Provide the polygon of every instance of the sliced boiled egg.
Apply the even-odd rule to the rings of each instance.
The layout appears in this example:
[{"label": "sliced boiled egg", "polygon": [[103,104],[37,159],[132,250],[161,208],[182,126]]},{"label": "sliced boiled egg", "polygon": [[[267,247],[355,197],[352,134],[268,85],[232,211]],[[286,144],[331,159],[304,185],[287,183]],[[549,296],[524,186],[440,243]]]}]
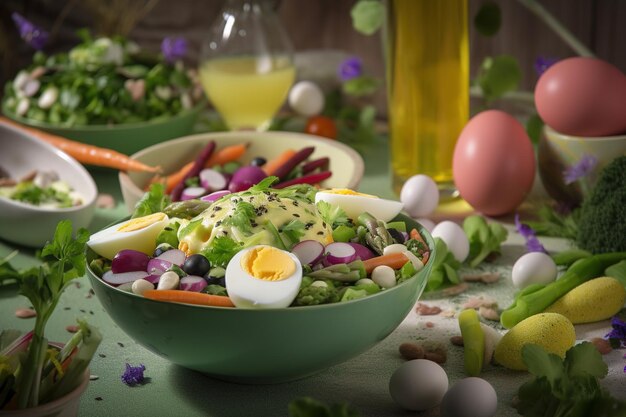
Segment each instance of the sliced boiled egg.
[{"label": "sliced boiled egg", "polygon": [[403,207],[401,202],[392,200],[382,199],[376,196],[357,192],[349,189],[330,189],[316,192],[315,202],[323,201],[341,208],[345,211],[349,218],[356,220],[360,214],[367,212],[378,219],[386,222],[390,221],[399,214]]},{"label": "sliced boiled egg", "polygon": [[302,265],[295,255],[283,250],[268,245],[258,245],[240,251],[231,259],[227,266],[225,279],[226,289],[231,300],[239,308],[282,308],[287,307],[293,302],[299,291],[302,279]]},{"label": "sliced boiled egg", "polygon": [[99,255],[106,258],[111,259],[120,251],[124,249],[133,249],[151,255],[156,247],[156,240],[157,236],[165,227],[168,223],[169,217],[163,213],[155,213],[150,215],[131,219],[102,230],[92,235],[87,243],[90,248]]}]

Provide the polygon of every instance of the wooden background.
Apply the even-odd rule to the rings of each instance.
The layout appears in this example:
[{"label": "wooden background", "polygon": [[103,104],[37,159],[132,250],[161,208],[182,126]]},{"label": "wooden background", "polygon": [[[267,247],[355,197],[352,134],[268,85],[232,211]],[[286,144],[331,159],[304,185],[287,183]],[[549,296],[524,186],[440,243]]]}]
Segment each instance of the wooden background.
[{"label": "wooden background", "polygon": [[[384,72],[380,36],[363,36],[353,30],[349,11],[356,0],[281,0],[277,10],[297,51],[325,49],[339,50],[362,58],[368,73],[383,78]],[[92,2],[110,6],[108,12],[114,16],[127,16],[123,8],[116,10],[117,6],[137,2],[133,0],[78,0],[74,1],[44,0],[1,0],[0,5],[0,81],[3,85],[5,80],[14,76],[18,69],[29,62],[32,51],[20,41],[10,17],[11,12],[17,11],[49,31],[69,4],[75,4],[64,19],[48,52],[66,49],[76,43],[75,30],[82,27],[92,27],[102,19],[94,19],[92,9],[86,6]],[[565,58],[576,54],[533,14],[516,0],[496,0],[503,12],[502,28],[492,39],[479,35],[470,24],[471,77],[475,76],[482,60],[487,56],[507,54],[517,57],[523,69],[522,89],[531,91],[537,79],[533,66],[537,57]],[[626,0],[541,0],[542,4],[600,58],[607,60],[626,72]],[[131,32],[131,37],[144,47],[157,51],[164,36],[185,36],[191,44],[190,63],[194,64],[202,40],[224,1],[220,0],[153,0],[156,4]],[[484,0],[469,0],[469,19],[473,17]],[[385,98],[382,90],[376,98],[377,107],[383,115],[385,110]]]}]

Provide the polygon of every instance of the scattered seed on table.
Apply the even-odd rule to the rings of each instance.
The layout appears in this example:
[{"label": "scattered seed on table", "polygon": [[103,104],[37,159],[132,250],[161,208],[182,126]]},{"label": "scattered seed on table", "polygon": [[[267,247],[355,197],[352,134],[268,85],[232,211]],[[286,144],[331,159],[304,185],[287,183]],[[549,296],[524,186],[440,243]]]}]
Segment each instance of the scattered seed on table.
[{"label": "scattered seed on table", "polygon": [[95,375],[90,375],[89,379],[91,380],[89,381],[94,381],[99,379],[99,376]]},{"label": "scattered seed on table", "polygon": [[83,309],[78,310],[83,313],[86,313],[86,311],[87,310]]},{"label": "scattered seed on table", "polygon": [[402,343],[399,347],[399,352],[403,358],[407,360],[420,359],[424,359],[424,350],[422,346],[414,343]]},{"label": "scattered seed on table", "polygon": [[440,313],[441,316],[447,318],[454,318],[456,314],[456,311],[453,309],[447,309],[449,310],[445,310]]},{"label": "scattered seed on table", "polygon": [[485,307],[481,306],[478,311],[479,315],[488,320],[495,321],[499,321],[500,317],[498,313],[495,308],[487,307]]},{"label": "scattered seed on table", "polygon": [[74,281],[74,284],[76,288],[80,289],[82,286],[82,284],[80,282],[76,281]]},{"label": "scattered seed on table", "polygon": [[71,333],[77,333],[80,328],[79,326],[75,325],[69,325],[67,326],[66,327],[66,331],[70,332]]},{"label": "scattered seed on table", "polygon": [[101,401],[104,399],[101,397],[95,397],[95,400],[97,401]]},{"label": "scattered seed on table", "polygon": [[467,282],[481,282],[487,284],[495,283],[500,279],[500,275],[497,273],[483,273],[481,274],[467,274],[462,276],[462,279]]},{"label": "scattered seed on table", "polygon": [[420,315],[435,315],[439,314],[442,311],[440,307],[436,306],[432,306],[422,303],[418,303],[416,307],[416,312]]},{"label": "scattered seed on table", "polygon": [[30,318],[36,317],[36,313],[33,309],[25,308],[19,308],[15,310],[15,315],[16,317],[25,319]]},{"label": "scattered seed on table", "polygon": [[65,309],[66,311],[71,309],[71,307],[64,307],[64,311]]},{"label": "scattered seed on table", "polygon": [[463,337],[459,335],[455,335],[455,336],[450,337],[450,341],[453,345],[458,346],[464,346],[464,344]]},{"label": "scattered seed on table", "polygon": [[595,337],[589,341],[593,344],[600,354],[604,355],[610,353],[613,349],[609,341],[610,340],[602,339],[604,338]]},{"label": "scattered seed on table", "polygon": [[97,354],[100,356],[98,357],[105,358],[106,358],[106,355],[101,353]]},{"label": "scattered seed on table", "polygon": [[91,309],[89,312],[90,315],[94,315],[94,313]]},{"label": "scattered seed on table", "polygon": [[462,293],[469,289],[469,284],[464,282],[447,288],[443,290],[442,291],[442,295],[448,297],[454,296]]},{"label": "scattered seed on table", "polygon": [[124,344],[120,342],[117,342],[118,345],[123,348],[124,346]]},{"label": "scattered seed on table", "polygon": [[439,364],[444,364],[447,360],[447,355],[444,354],[440,352],[433,351],[431,352],[428,351],[424,353],[424,359],[432,361]]},{"label": "scattered seed on table", "polygon": [[425,323],[425,327],[427,328],[431,328],[435,327],[435,323],[429,321]]}]

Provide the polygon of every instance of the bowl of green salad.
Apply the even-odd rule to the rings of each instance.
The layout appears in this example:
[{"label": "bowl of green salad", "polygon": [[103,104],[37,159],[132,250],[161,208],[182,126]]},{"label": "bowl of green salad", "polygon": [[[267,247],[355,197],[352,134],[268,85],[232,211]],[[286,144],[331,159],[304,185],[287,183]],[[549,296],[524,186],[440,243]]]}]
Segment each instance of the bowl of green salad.
[{"label": "bowl of green salad", "polygon": [[4,115],[22,124],[85,143],[130,154],[162,141],[190,134],[205,103],[204,97],[195,72],[185,67],[181,60],[167,59],[162,55],[152,54],[143,51],[134,43],[123,38],[94,38],[83,35],[83,41],[69,51],[48,56],[40,51],[34,55],[32,64],[22,70],[6,84],[1,108]]},{"label": "bowl of green salad", "polygon": [[28,247],[41,247],[53,237],[57,225],[61,220],[70,219],[76,227],[88,227],[94,215],[97,190],[94,180],[81,164],[60,150],[31,136],[9,126],[0,125],[0,204],[0,239]]},{"label": "bowl of green salad", "polygon": [[401,214],[401,203],[345,189],[321,190],[306,184],[273,189],[275,178],[269,177],[245,191],[216,195],[212,200],[188,200],[170,203],[154,189],[140,201],[132,218],[108,227],[92,235],[87,245],[88,276],[95,293],[114,322],[140,345],[173,363],[220,379],[253,384],[276,383],[303,378],[350,359],[374,346],[397,328],[414,306],[425,287],[436,255],[434,242],[427,230],[414,220]]}]

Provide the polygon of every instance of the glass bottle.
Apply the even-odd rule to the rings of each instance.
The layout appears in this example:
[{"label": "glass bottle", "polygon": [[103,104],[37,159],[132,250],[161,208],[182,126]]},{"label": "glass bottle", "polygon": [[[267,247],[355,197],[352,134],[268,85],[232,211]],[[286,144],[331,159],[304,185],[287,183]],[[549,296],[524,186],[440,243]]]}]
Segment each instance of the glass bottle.
[{"label": "glass bottle", "polygon": [[406,179],[416,174],[427,174],[437,182],[443,198],[455,195],[452,172],[452,159],[456,141],[469,116],[469,58],[467,0],[387,0],[388,14],[386,41],[390,146],[393,188],[398,193]]},{"label": "glass bottle", "polygon": [[267,128],[272,118],[282,105],[295,78],[295,70],[291,43],[273,7],[275,1],[251,0],[227,0],[215,22],[211,26],[209,35],[203,43],[199,68],[200,77],[205,92],[230,129],[250,129],[263,130]]}]

